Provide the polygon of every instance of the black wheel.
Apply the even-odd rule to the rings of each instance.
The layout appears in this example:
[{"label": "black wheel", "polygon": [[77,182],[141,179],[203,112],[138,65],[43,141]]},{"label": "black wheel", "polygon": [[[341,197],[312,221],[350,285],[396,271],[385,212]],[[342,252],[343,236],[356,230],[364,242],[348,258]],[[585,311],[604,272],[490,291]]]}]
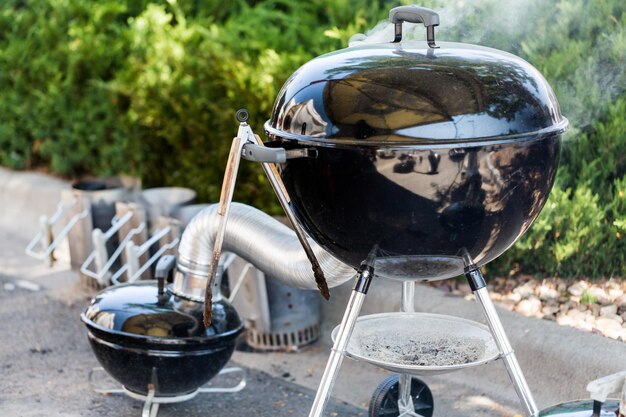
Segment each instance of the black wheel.
[{"label": "black wheel", "polygon": [[[399,417],[398,403],[399,375],[392,375],[384,380],[380,383],[372,396],[369,408],[368,417]],[[433,417],[434,405],[432,393],[426,384],[416,377],[412,377],[411,390],[411,394],[415,412],[421,416],[426,417]]]}]

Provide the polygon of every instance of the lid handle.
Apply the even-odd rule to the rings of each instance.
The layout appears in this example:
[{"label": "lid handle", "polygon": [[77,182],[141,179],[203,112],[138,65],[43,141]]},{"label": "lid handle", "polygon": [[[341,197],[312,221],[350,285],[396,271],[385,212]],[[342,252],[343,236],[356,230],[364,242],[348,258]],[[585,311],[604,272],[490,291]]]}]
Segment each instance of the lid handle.
[{"label": "lid handle", "polygon": [[439,25],[439,15],[433,10],[423,7],[412,5],[407,6],[401,6],[391,9],[389,15],[389,21],[395,25],[395,32],[394,43],[400,42],[402,39],[402,22],[423,23],[427,30],[427,41],[430,48],[438,48],[435,43],[434,27]]},{"label": "lid handle", "polygon": [[175,256],[171,255],[163,255],[159,260],[157,264],[155,272],[155,276],[158,281],[158,291],[159,301],[164,295],[164,287],[165,281],[168,277],[176,264],[176,260]]}]

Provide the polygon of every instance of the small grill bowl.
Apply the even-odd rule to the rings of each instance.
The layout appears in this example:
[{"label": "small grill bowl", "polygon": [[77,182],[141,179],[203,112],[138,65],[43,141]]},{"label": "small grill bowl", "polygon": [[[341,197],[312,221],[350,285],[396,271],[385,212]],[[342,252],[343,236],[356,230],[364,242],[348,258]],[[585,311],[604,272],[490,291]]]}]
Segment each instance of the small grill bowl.
[{"label": "small grill bowl", "polygon": [[[486,326],[473,321],[451,316],[425,313],[413,313],[393,312],[362,316],[357,320],[345,353],[353,359],[366,362],[393,372],[416,375],[436,375],[484,364],[499,358],[500,354],[489,330]],[[339,329],[339,325],[331,332],[334,341]]]},{"label": "small grill bowl", "polygon": [[154,385],[156,397],[174,397],[192,393],[213,378],[226,365],[234,350],[237,337],[243,329],[243,324],[234,308],[224,298],[213,302],[213,323],[208,330],[202,326],[202,304],[191,302],[169,294],[164,302],[159,302],[156,281],[144,281],[140,283],[126,284],[104,290],[98,294],[80,316],[88,331],[88,340],[97,359],[105,370],[128,391],[141,395],[147,395],[150,384]]}]

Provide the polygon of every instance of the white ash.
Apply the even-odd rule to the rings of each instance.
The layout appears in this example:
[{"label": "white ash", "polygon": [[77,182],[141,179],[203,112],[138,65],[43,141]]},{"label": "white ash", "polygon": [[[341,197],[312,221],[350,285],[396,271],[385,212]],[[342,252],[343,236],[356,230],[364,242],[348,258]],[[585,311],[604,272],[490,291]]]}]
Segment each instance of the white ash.
[{"label": "white ash", "polygon": [[477,337],[462,337],[451,335],[442,335],[441,333],[421,334],[417,337],[391,333],[362,335],[358,340],[359,355],[378,361],[413,366],[450,366],[466,364],[475,362],[485,356],[485,341]]}]

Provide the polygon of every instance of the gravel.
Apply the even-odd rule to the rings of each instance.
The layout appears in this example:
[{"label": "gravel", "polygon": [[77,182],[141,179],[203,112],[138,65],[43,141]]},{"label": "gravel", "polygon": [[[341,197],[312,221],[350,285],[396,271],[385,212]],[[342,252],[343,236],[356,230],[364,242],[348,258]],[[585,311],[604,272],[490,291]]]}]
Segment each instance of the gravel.
[{"label": "gravel", "polygon": [[[602,335],[609,338],[626,342],[626,280],[613,278],[594,281],[584,280],[572,281],[559,278],[538,279],[529,275],[518,275],[505,278],[496,278],[488,282],[488,288],[494,302],[502,307],[528,317],[534,317],[552,321],[558,324]],[[437,288],[469,298],[473,297],[468,285],[462,282],[444,281]]]}]

